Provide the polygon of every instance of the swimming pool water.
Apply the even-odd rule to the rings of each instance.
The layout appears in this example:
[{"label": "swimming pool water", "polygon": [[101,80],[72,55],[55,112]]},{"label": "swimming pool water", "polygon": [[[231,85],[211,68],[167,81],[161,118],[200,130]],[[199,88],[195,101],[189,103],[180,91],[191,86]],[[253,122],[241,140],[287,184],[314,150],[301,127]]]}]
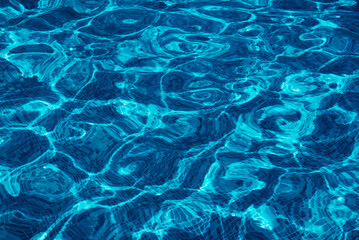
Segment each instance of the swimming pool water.
[{"label": "swimming pool water", "polygon": [[352,240],[359,239],[359,19],[359,3],[351,0],[178,0],[156,1],[122,0],[0,0],[0,240],[30,239],[35,240],[120,240],[124,239],[161,240],[209,239],[214,240],[290,240],[313,239]]}]

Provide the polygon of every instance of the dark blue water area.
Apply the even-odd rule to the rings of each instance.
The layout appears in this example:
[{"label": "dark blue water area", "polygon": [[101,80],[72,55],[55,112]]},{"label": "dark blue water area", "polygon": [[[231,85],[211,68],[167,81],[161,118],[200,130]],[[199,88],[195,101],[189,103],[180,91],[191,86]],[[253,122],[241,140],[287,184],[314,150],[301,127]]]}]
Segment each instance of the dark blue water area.
[{"label": "dark blue water area", "polygon": [[0,0],[0,240],[292,240],[359,240],[359,3],[352,0],[178,0],[156,1],[121,0]]}]

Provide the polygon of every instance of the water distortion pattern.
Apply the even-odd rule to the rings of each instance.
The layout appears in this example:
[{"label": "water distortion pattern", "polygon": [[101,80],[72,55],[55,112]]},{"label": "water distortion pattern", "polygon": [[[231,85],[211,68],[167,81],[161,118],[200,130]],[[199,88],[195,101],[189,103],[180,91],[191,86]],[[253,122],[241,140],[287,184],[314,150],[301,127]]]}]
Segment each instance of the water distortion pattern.
[{"label": "water distortion pattern", "polygon": [[212,240],[303,240],[359,240],[359,120],[359,4],[351,0],[296,0],[188,1],[180,0],[156,1],[121,0],[0,0],[0,240],[88,240],[120,240],[124,239],[159,240],[207,239]]}]

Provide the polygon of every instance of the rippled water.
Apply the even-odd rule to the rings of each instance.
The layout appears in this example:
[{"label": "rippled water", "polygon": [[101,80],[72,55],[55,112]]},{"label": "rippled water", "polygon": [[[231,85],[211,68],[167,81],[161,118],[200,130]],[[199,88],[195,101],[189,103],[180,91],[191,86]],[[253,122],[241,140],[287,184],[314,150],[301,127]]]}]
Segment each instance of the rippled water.
[{"label": "rippled water", "polygon": [[26,239],[39,240],[106,239],[176,240],[193,239],[244,240],[359,239],[359,139],[359,4],[350,0],[315,0],[169,1],[103,0],[0,0],[0,239],[9,240]]}]

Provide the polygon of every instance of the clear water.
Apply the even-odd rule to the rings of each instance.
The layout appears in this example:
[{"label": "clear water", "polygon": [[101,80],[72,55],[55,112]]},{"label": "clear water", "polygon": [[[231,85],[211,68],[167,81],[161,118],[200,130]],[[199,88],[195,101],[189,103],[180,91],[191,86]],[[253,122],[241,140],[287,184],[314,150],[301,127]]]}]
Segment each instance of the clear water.
[{"label": "clear water", "polygon": [[0,0],[0,239],[8,240],[27,239],[37,240],[106,239],[176,240],[193,239],[244,240],[359,239],[359,139],[359,4],[354,0],[275,0],[209,1],[63,0]]}]

